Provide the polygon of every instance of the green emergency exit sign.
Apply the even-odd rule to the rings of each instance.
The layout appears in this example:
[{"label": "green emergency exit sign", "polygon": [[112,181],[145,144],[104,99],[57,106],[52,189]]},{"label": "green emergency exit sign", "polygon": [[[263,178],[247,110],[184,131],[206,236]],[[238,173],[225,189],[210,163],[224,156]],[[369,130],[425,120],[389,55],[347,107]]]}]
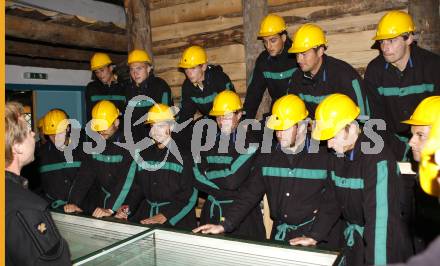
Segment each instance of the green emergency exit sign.
[{"label": "green emergency exit sign", "polygon": [[48,79],[48,74],[46,73],[27,72],[26,71],[23,75],[24,79]]}]

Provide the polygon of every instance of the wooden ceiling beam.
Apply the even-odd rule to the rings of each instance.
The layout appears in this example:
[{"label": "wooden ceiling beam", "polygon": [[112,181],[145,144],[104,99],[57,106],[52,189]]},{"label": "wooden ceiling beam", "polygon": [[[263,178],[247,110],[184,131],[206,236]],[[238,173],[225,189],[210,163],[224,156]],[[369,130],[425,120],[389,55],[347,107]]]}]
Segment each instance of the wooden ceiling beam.
[{"label": "wooden ceiling beam", "polygon": [[[96,51],[59,47],[41,44],[31,43],[12,40],[6,40],[5,47],[6,53],[10,55],[14,55],[31,57],[36,58],[45,58],[55,60],[63,60],[84,62],[88,62],[94,53]],[[108,53],[114,63],[117,64],[126,60],[126,54],[122,54]]]},{"label": "wooden ceiling beam", "polygon": [[41,58],[34,58],[22,56],[10,55],[6,54],[5,60],[7,65],[11,65],[30,66],[48,68],[65,69],[88,70],[90,67],[89,63],[70,61],[53,60],[49,59]]},{"label": "wooden ceiling beam", "polygon": [[94,31],[83,28],[73,27],[60,24],[50,23],[27,18],[9,15],[6,15],[5,23],[6,25],[6,36],[45,42],[55,44],[60,44],[64,45],[107,50],[113,51],[126,52],[128,47],[127,37],[124,35]]}]

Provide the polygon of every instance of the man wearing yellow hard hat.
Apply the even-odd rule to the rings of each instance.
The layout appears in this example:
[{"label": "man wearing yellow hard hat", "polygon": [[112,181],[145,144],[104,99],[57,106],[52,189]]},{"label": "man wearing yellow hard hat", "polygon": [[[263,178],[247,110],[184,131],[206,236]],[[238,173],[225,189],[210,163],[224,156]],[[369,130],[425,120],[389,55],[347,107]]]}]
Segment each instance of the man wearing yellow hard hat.
[{"label": "man wearing yellow hard hat", "polygon": [[[229,216],[230,212],[234,208],[236,200],[246,186],[249,174],[253,165],[255,157],[258,152],[258,148],[249,144],[257,142],[252,136],[252,131],[242,132],[238,133],[239,123],[242,116],[242,103],[237,93],[226,90],[217,95],[214,100],[213,106],[209,114],[215,117],[217,122],[218,130],[215,138],[215,142],[210,150],[201,152],[199,162],[194,161],[194,167],[195,187],[207,194],[207,199],[203,207],[200,218],[200,224],[220,224],[225,218]],[[265,234],[260,205],[255,202],[249,209],[245,218],[236,224],[235,228],[229,232],[231,235],[242,236],[255,239],[264,239]],[[242,133],[246,133],[241,136],[238,136]]]},{"label": "man wearing yellow hard hat", "polygon": [[341,93],[346,95],[356,102],[361,110],[361,114],[367,118],[369,115],[369,109],[365,91],[362,79],[355,69],[346,62],[325,54],[327,47],[327,40],[324,32],[318,25],[312,24],[305,24],[300,26],[293,36],[293,42],[288,52],[295,54],[299,69],[293,74],[289,88],[289,92],[298,95],[306,104],[311,116],[314,116],[317,105],[327,96],[334,93]]},{"label": "man wearing yellow hard hat", "polygon": [[402,262],[412,254],[412,249],[407,226],[402,223],[399,195],[399,177],[396,160],[386,143],[381,150],[369,150],[368,147],[378,145],[379,141],[370,139],[364,134],[356,120],[360,114],[360,109],[349,96],[341,94],[332,94],[325,98],[318,106],[315,113],[316,124],[312,132],[312,137],[317,140],[326,140],[328,148],[334,151],[335,155],[331,157],[329,168],[331,172],[331,183],[346,226],[344,233],[346,244],[344,250],[344,259],[347,265],[383,265],[389,263]]},{"label": "man wearing yellow hard hat", "polygon": [[212,104],[216,95],[224,90],[230,90],[235,91],[234,87],[228,75],[224,73],[222,67],[217,65],[208,64],[208,60],[206,52],[202,47],[194,45],[188,48],[183,52],[178,66],[184,73],[186,77],[182,86],[181,111],[180,109],[178,121],[182,122],[194,117],[194,116],[198,110],[202,115],[207,116],[212,107]]},{"label": "man wearing yellow hard hat", "polygon": [[[198,192],[193,186],[192,161],[191,154],[176,145],[172,138],[172,134],[175,120],[175,113],[171,107],[163,104],[156,104],[149,110],[146,122],[151,128],[149,132],[155,144],[150,146],[139,154],[138,168],[135,175],[134,184],[135,188],[127,197],[124,205],[118,211],[116,217],[144,224],[165,224],[186,229],[191,229],[195,227],[196,223],[195,211],[194,208],[198,198]],[[176,149],[182,157],[182,162],[169,150]]]},{"label": "man wearing yellow hard hat", "polygon": [[[424,192],[434,198],[439,198],[440,194],[440,119],[437,119],[433,124],[425,146],[422,151],[421,155],[421,159],[419,167],[419,172],[420,184]],[[393,266],[409,266],[432,265],[437,265],[440,259],[440,238],[438,235],[435,240],[431,242],[427,249],[418,255],[411,258],[404,264],[393,264]]]},{"label": "man wearing yellow hard hat", "polygon": [[417,46],[414,34],[416,29],[413,20],[409,14],[403,11],[390,11],[381,18],[377,27],[376,34],[373,38],[380,47],[380,54],[368,64],[365,75],[365,80],[373,118],[385,119],[389,140],[398,160],[408,161],[408,143],[410,136],[410,129],[408,125],[399,123],[403,120],[407,119],[421,101],[429,96],[440,95],[440,56]]},{"label": "man wearing yellow hard hat", "polygon": [[[132,125],[138,121],[142,116],[146,115],[149,109],[156,103],[161,103],[169,105],[173,105],[172,97],[170,88],[166,81],[154,75],[152,61],[150,57],[146,51],[138,49],[135,49],[128,54],[128,64],[132,83],[126,88],[126,95],[128,103],[128,106],[134,108],[132,114],[131,121],[126,121]],[[140,95],[144,95],[150,98],[146,100],[134,100],[132,98]]]},{"label": "man wearing yellow hard hat", "polygon": [[[438,228],[438,223],[440,220],[435,218],[440,216],[440,209],[437,208],[438,202],[428,196],[419,189],[414,175],[410,175],[406,180],[408,184],[404,187],[408,187],[412,190],[406,194],[414,195],[411,199],[410,203],[411,205],[415,203],[415,211],[412,211],[416,216],[410,220],[415,222],[414,231],[416,237],[415,246],[416,252],[424,248],[425,244],[433,240],[440,232],[440,228]],[[411,126],[411,132],[412,136],[409,141],[409,145],[411,148],[413,160],[420,163],[422,150],[426,145],[431,128],[434,123],[440,116],[440,96],[432,96],[426,98],[420,102],[409,119],[401,122]],[[413,168],[417,168],[417,166],[413,166]]]},{"label": "man wearing yellow hard hat", "polygon": [[287,26],[284,20],[281,16],[274,14],[268,14],[261,22],[258,34],[258,38],[262,40],[265,50],[261,52],[256,60],[253,72],[247,90],[244,106],[245,114],[247,118],[254,119],[256,115],[266,87],[272,99],[272,104],[279,98],[285,95],[288,87],[289,81],[292,75],[297,69],[295,58],[289,55],[287,51],[290,47],[292,42],[288,36],[287,30]]},{"label": "man wearing yellow hard hat", "polygon": [[[120,122],[119,118],[119,111],[113,103],[106,100],[98,102],[92,110],[91,130],[99,134],[93,138],[98,146],[105,144],[103,152],[92,152],[82,163],[77,175],[76,181],[72,189],[68,203],[63,207],[66,213],[87,211],[80,208],[83,204],[91,205],[94,204],[94,208],[90,208],[92,216],[98,218],[110,216],[122,205],[131,188],[133,181],[137,165],[128,151],[120,146],[116,145],[117,142],[125,142],[119,127]],[[90,199],[86,196],[91,192],[94,192],[95,202],[86,202]]]},{"label": "man wearing yellow hard hat", "polygon": [[308,112],[304,103],[298,96],[290,94],[277,99],[272,108],[272,114],[267,122],[266,127],[276,131],[277,140],[272,147],[271,152],[259,154],[253,164],[254,168],[250,175],[250,183],[243,190],[223,221],[220,225],[205,225],[194,230],[195,232],[210,233],[232,232],[246,216],[250,209],[260,202],[265,193],[268,197],[269,208],[271,212],[270,216],[274,222],[272,230],[271,239],[288,242],[293,245],[303,244],[308,245],[317,245],[335,249],[339,248],[341,230],[335,223],[340,214],[339,209],[336,205],[336,201],[325,194],[330,192],[326,187],[328,180],[327,164],[329,155],[324,147],[318,147],[319,151],[314,151],[311,146],[310,137],[307,131],[307,122]]},{"label": "man wearing yellow hard hat", "polygon": [[36,155],[38,166],[38,171],[40,176],[43,196],[51,203],[51,208],[62,208],[69,198],[69,193],[75,181],[76,175],[81,165],[82,156],[81,149],[75,149],[73,153],[73,161],[67,162],[64,154],[64,150],[69,143],[69,130],[70,126],[67,115],[62,109],[52,109],[44,116],[42,129],[44,134],[48,140],[45,144],[36,149]]},{"label": "man wearing yellow hard hat", "polygon": [[111,59],[107,53],[97,52],[92,57],[90,61],[90,68],[93,73],[93,81],[88,84],[85,92],[87,121],[91,119],[91,110],[96,103],[101,100],[108,100],[113,102],[117,107],[121,111],[125,110],[126,101],[125,92],[125,86],[122,81],[118,80],[118,76],[114,72],[114,67]]}]

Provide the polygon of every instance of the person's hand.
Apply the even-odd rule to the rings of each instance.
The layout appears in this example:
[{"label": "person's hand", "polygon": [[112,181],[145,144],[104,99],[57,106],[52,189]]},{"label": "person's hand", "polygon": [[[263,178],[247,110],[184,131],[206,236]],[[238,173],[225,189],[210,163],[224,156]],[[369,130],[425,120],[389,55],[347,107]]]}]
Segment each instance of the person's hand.
[{"label": "person's hand", "polygon": [[203,234],[220,234],[224,233],[225,230],[223,226],[222,225],[206,224],[201,226],[200,226],[192,230],[193,233],[197,233],[201,232]]},{"label": "person's hand", "polygon": [[152,217],[145,219],[141,220],[140,223],[143,224],[164,224],[167,220],[167,218],[162,214],[160,213]]},{"label": "person's hand", "polygon": [[108,209],[100,208],[99,207],[95,209],[92,215],[93,217],[98,218],[107,217],[112,215],[113,213],[114,212],[110,209]]},{"label": "person's hand", "polygon": [[317,242],[317,241],[312,238],[306,237],[297,237],[290,240],[289,241],[290,245],[294,245],[309,246],[316,246]]},{"label": "person's hand", "polygon": [[128,205],[124,205],[120,207],[117,211],[114,217],[118,219],[122,219],[127,220],[128,218],[129,213],[130,213],[129,207]]},{"label": "person's hand", "polygon": [[64,205],[64,212],[66,213],[83,212],[83,210],[76,205],[74,204],[68,204]]}]

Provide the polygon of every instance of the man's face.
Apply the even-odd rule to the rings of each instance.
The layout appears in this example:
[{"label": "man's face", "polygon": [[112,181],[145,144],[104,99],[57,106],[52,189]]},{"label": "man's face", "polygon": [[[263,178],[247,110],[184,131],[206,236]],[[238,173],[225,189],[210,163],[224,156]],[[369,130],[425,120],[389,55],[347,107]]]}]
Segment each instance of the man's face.
[{"label": "man's face", "polygon": [[184,69],[184,71],[187,77],[193,84],[196,83],[200,83],[204,80],[204,76],[206,69],[207,65],[205,64],[201,65],[199,65],[195,67],[191,68],[188,68]]},{"label": "man's face", "polygon": [[409,146],[411,147],[414,160],[419,163],[421,159],[421,152],[428,138],[429,133],[431,128],[431,126],[411,126],[412,137],[411,138],[409,142]]},{"label": "man's face", "polygon": [[150,136],[156,143],[159,143],[163,144],[167,142],[171,136],[172,128],[172,127],[171,123],[167,122],[159,122],[151,125]]},{"label": "man's face", "polygon": [[322,61],[323,49],[325,48],[320,48],[316,50],[314,49],[310,49],[306,51],[301,53],[297,53],[296,56],[298,64],[303,72],[311,72],[315,75],[317,73],[320,67],[320,65]]},{"label": "man's face", "polygon": [[119,119],[116,119],[114,122],[108,129],[101,131],[97,132],[106,140],[107,140],[113,136],[116,132],[118,129],[119,123]]},{"label": "man's face", "polygon": [[130,71],[130,75],[133,81],[135,81],[136,85],[139,85],[149,77],[150,69],[151,71],[151,66],[148,64],[144,62],[133,62],[135,63],[131,63],[129,67]]},{"label": "man's face", "polygon": [[358,136],[358,127],[353,124],[351,124],[346,127],[342,129],[332,138],[328,140],[327,144],[328,148],[332,149],[338,154],[342,154],[354,146]]},{"label": "man's face", "polygon": [[399,36],[391,39],[381,40],[379,41],[380,45],[380,48],[385,59],[388,63],[395,64],[404,59],[406,53],[409,53],[409,45],[411,44],[412,40],[412,36],[411,36],[405,41],[403,37]]},{"label": "man's face", "polygon": [[296,123],[295,125],[285,130],[277,130],[276,132],[276,136],[279,143],[282,148],[289,148],[294,146],[297,137],[298,127]]},{"label": "man's face", "polygon": [[237,112],[231,113],[221,116],[217,116],[216,119],[218,126],[223,134],[230,134],[234,131],[235,131],[238,126],[240,120],[242,115],[241,111]]},{"label": "man's face", "polygon": [[285,34],[279,35],[281,34],[277,34],[275,35],[268,36],[266,37],[262,37],[262,40],[265,47],[268,53],[273,57],[278,55],[282,52],[284,48],[284,44],[286,40],[286,36]]},{"label": "man's face", "polygon": [[66,144],[67,146],[67,128],[66,130],[60,133],[52,135],[49,135],[49,138],[55,146],[56,147],[59,149],[63,148]]},{"label": "man's face", "polygon": [[100,81],[105,84],[110,84],[113,78],[113,71],[112,73],[113,68],[110,66],[105,66],[103,67],[98,69],[94,71],[95,74]]}]

